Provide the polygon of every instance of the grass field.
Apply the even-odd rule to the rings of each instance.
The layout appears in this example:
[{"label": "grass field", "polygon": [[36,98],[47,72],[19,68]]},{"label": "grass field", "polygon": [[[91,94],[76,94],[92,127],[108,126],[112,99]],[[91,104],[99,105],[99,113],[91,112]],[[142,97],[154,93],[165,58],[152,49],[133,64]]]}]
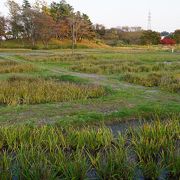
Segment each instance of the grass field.
[{"label": "grass field", "polygon": [[171,53],[170,51],[154,48],[150,49],[134,48],[96,49],[78,49],[73,56],[70,50],[12,50],[4,49],[0,50],[0,169],[1,179],[117,179],[137,179],[141,178],[150,179],[180,179],[180,149],[179,145],[180,137],[179,125],[180,121],[180,52]]}]

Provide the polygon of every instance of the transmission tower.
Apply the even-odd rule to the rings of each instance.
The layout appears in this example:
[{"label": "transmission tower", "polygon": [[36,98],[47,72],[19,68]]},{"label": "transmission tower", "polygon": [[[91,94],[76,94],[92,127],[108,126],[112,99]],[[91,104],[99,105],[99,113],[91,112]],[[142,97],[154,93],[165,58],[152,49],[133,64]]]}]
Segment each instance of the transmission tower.
[{"label": "transmission tower", "polygon": [[147,30],[151,30],[151,12],[149,11],[148,15],[148,19]]}]

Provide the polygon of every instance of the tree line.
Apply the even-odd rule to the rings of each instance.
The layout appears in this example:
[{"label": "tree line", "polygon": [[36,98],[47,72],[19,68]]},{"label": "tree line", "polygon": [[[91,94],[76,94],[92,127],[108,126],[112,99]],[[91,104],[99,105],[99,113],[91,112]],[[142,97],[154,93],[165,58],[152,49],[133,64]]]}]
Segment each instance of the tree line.
[{"label": "tree line", "polygon": [[98,38],[103,40],[108,44],[114,46],[116,46],[126,44],[148,45],[157,45],[161,43],[161,38],[164,37],[165,37],[174,41],[175,43],[180,44],[180,30],[176,30],[175,32],[171,33],[165,31],[160,33],[161,32],[158,32],[150,30],[144,30],[140,27],[130,27],[124,26],[126,27],[121,27],[106,29],[105,26],[97,24],[96,26],[95,24],[95,30]]},{"label": "tree line", "polygon": [[31,5],[28,0],[23,1],[22,5],[18,4],[13,0],[8,0],[7,3],[9,11],[9,15],[7,18],[3,16],[0,17],[0,36],[6,39],[26,39],[30,41],[33,47],[35,46],[37,41],[41,40],[45,46],[48,46],[48,42],[53,38],[56,38],[60,40],[67,39],[74,39],[74,43],[83,39],[91,39],[95,38],[95,33],[93,29],[93,25],[91,21],[87,15],[83,13],[74,11],[73,7],[64,0],[60,1],[59,3],[53,2],[49,6],[42,2],[38,1],[37,0],[35,4]]},{"label": "tree line", "polygon": [[[7,4],[9,11],[8,17],[0,16],[0,39],[21,39],[23,44],[25,39],[32,43],[33,48],[39,40],[47,47],[49,42],[53,37],[59,40],[71,39],[74,45],[76,45],[78,41],[85,39],[91,40],[95,39],[99,39],[104,42],[108,44],[113,46],[117,46],[123,44],[160,44],[161,34],[154,31],[145,31],[140,27],[126,27],[128,26],[107,29],[104,25],[98,24],[93,25],[88,15],[83,13],[79,11],[75,12],[73,7],[64,0],[60,0],[60,2],[52,2],[49,6],[45,3],[38,0],[34,4],[30,4],[29,0],[23,0],[23,4],[19,4],[12,0],[7,0]],[[167,36],[172,38],[178,43],[180,43],[180,30],[177,30],[173,33],[162,32]]]}]

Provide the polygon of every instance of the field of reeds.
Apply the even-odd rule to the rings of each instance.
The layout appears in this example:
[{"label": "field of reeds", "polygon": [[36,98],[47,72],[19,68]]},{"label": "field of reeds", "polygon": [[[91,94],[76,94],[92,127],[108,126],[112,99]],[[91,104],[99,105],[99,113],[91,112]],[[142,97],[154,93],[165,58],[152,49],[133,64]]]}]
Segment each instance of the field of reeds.
[{"label": "field of reeds", "polygon": [[125,81],[131,83],[148,87],[159,87],[162,89],[172,92],[179,93],[180,89],[180,76],[179,78],[180,70],[180,65],[179,58],[178,54],[174,54],[164,53],[165,54],[154,52],[156,53],[147,53],[149,52],[132,54],[130,53],[120,53],[114,52],[116,53],[112,53],[107,52],[103,54],[98,53],[96,54],[86,54],[88,53],[81,54],[77,54],[73,55],[65,53],[60,56],[55,55],[43,56],[40,57],[36,56],[32,57],[28,56],[24,57],[27,61],[33,61],[51,64],[59,64],[66,67],[71,70],[76,72],[80,72],[93,74],[106,75],[120,76],[120,79]]},{"label": "field of reeds", "polygon": [[38,78],[28,78],[12,77],[8,79],[0,81],[0,104],[14,105],[25,104],[35,104],[51,102],[57,102],[70,101],[84,99],[95,98],[106,95],[107,91],[103,87],[95,85],[77,85],[72,83],[64,82],[60,82],[52,80],[46,80]]},{"label": "field of reeds", "polygon": [[38,179],[71,179],[75,180],[92,179],[114,180],[141,179],[156,179],[179,180],[180,174],[180,128],[180,56],[179,52],[172,53],[160,50],[112,49],[101,50],[97,49],[75,50],[74,55],[68,50],[24,51],[11,52],[4,50],[0,53],[0,105],[0,179]]},{"label": "field of reeds", "polygon": [[166,90],[170,92],[180,93],[180,81],[179,77],[176,77],[176,74],[172,74],[165,72],[167,73],[152,73],[142,76],[141,74],[141,76],[137,74],[129,73],[125,75],[124,75],[123,79],[128,82],[130,83],[142,85],[148,87],[159,87],[164,90]]},{"label": "field of reeds", "polygon": [[127,130],[126,133],[114,136],[111,130],[105,127],[99,128],[92,128],[88,127],[78,129],[47,126],[38,127],[26,126],[19,127],[13,126],[0,128],[0,169],[1,179],[87,179],[137,179],[141,178],[150,179],[171,179],[178,180],[180,173],[179,164],[180,166],[180,154],[179,139],[180,141],[179,119],[175,118],[161,122],[157,120],[152,124],[145,124],[135,130],[131,129]]},{"label": "field of reeds", "polygon": [[37,68],[30,64],[20,63],[13,61],[5,60],[1,60],[0,63],[0,73],[18,73],[29,72],[33,72],[38,70]]}]

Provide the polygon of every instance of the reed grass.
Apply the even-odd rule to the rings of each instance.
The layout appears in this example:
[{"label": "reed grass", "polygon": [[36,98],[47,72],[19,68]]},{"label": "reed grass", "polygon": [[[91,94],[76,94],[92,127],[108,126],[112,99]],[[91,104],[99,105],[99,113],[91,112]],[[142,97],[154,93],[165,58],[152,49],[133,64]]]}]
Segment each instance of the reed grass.
[{"label": "reed grass", "polygon": [[104,87],[93,85],[79,85],[71,83],[59,82],[51,80],[46,80],[38,78],[36,79],[30,78],[32,79],[24,78],[11,78],[8,80],[4,80],[0,81],[0,103],[3,104],[11,105],[24,104],[34,104],[52,102],[58,102],[69,101],[78,100],[82,99],[95,98],[106,95],[107,93]]},{"label": "reed grass", "polygon": [[8,61],[0,61],[0,73],[16,73],[29,72],[33,72],[38,70],[38,68],[30,64],[19,63],[12,61],[6,60]]},{"label": "reed grass", "polygon": [[55,55],[51,54],[46,56],[41,56],[43,55],[39,56],[38,55],[36,56],[22,56],[20,57],[28,61],[35,62],[55,62],[53,63],[58,62],[75,62],[79,61],[77,62],[84,60],[89,60],[96,59],[96,57],[92,55],[80,54],[74,54],[74,55],[67,53],[60,55]]},{"label": "reed grass", "polygon": [[130,83],[141,85],[147,87],[159,87],[164,90],[174,93],[179,93],[180,91],[180,79],[179,79],[174,75],[170,73],[169,74],[163,73],[151,73],[147,75],[142,76],[142,75],[135,74],[131,73],[128,73],[123,76],[123,80],[124,80]]},{"label": "reed grass", "polygon": [[115,137],[109,129],[105,128],[92,128],[88,127],[75,129],[71,127],[67,128],[63,128],[50,126],[44,126],[38,127],[25,125],[19,126],[0,127],[0,178],[3,179],[13,178],[24,179],[86,179],[90,178],[109,179],[133,179],[138,176],[137,172],[141,171],[144,178],[155,179],[164,177],[164,173],[166,179],[178,179],[179,175],[179,142],[180,136],[179,123],[179,119],[170,119],[164,122],[160,122],[159,120],[152,124],[146,124],[135,130],[131,130],[126,134]]},{"label": "reed grass", "polygon": [[[164,171],[171,176],[172,172],[172,171],[177,173],[174,174],[174,178],[178,176],[179,172],[177,171],[177,167],[179,155],[176,150],[177,148],[179,152],[178,142],[180,137],[179,123],[179,120],[175,120],[167,123],[163,123],[159,121],[156,122],[152,125],[145,125],[141,128],[135,132],[132,133],[132,145],[134,148],[135,154],[136,154],[139,167],[142,171],[146,179],[147,178],[157,179]],[[174,163],[172,158],[172,157],[174,157]],[[172,170],[173,168],[171,167],[174,167],[174,171]]]},{"label": "reed grass", "polygon": [[178,55],[174,54],[163,53],[163,55],[160,53],[134,53],[136,54],[128,53],[118,53],[116,52],[114,53],[106,51],[104,54],[100,54],[97,52],[93,54],[90,53],[76,54],[73,55],[66,53],[59,55],[52,54],[47,56],[43,56],[39,55],[35,56],[28,56],[22,57],[26,60],[37,62],[52,63],[60,63],[65,64],[68,69],[72,71],[87,73],[98,74],[110,75],[119,76],[121,80],[131,83],[141,85],[148,87],[159,87],[164,90],[174,93],[180,93],[180,81],[179,76],[180,64],[178,61]]}]

